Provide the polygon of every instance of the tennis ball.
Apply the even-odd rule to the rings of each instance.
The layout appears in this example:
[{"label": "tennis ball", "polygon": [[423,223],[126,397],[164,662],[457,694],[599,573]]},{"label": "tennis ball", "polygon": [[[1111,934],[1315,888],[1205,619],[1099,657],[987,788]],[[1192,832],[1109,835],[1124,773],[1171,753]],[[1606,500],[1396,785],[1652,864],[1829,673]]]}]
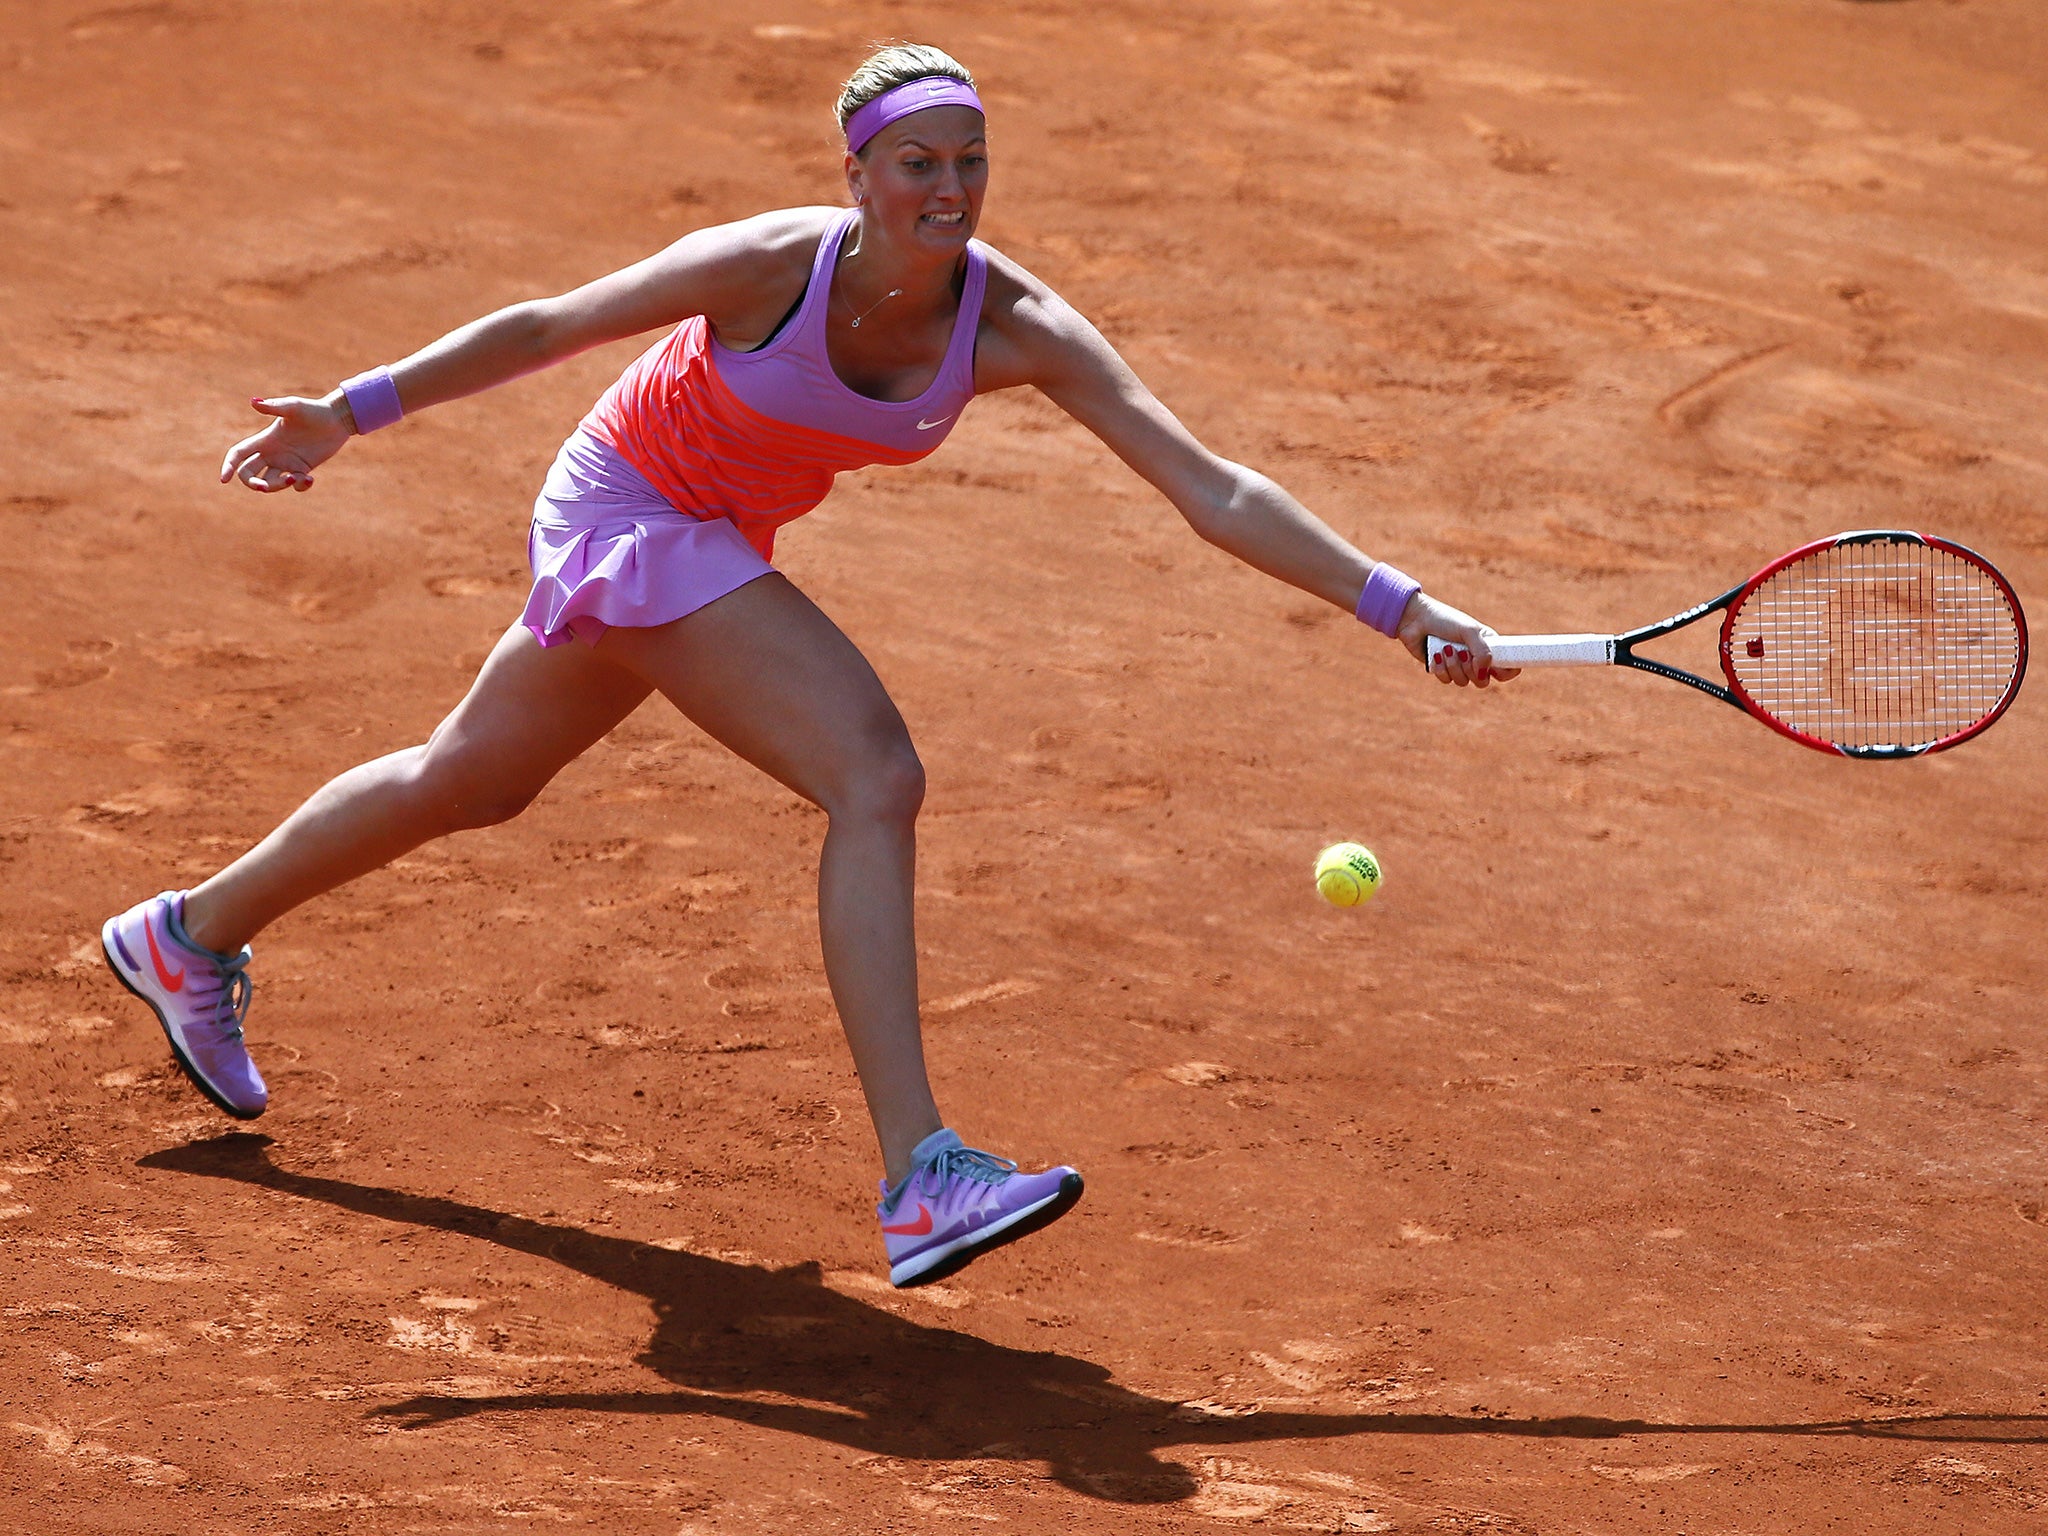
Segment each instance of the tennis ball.
[{"label": "tennis ball", "polygon": [[1345,842],[1332,845],[1321,852],[1315,863],[1315,877],[1317,889],[1324,899],[1335,906],[1349,907],[1365,903],[1375,894],[1381,881],[1381,866],[1371,851],[1356,843]]}]

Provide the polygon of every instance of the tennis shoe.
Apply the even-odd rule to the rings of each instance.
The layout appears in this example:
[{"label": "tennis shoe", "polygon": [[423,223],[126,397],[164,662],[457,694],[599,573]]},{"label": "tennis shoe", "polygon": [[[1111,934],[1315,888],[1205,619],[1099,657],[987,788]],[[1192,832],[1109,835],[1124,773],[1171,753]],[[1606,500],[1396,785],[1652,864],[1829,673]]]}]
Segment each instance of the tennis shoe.
[{"label": "tennis shoe", "polygon": [[103,924],[102,943],[109,965],[121,983],[150,1006],[165,1032],[178,1065],[207,1098],[231,1116],[253,1120],[267,1108],[268,1090],[246,1049],[242,1027],[252,987],[246,972],[252,952],[245,946],[238,955],[224,955],[199,946],[184,929],[183,916],[185,893],[172,891],[147,900]]},{"label": "tennis shoe", "polygon": [[945,1128],[924,1139],[912,1153],[913,1170],[893,1189],[884,1180],[878,1212],[893,1284],[899,1288],[927,1284],[952,1274],[983,1254],[1042,1228],[1072,1208],[1083,1192],[1083,1178],[1074,1168],[1062,1166],[1031,1174],[1020,1173],[1015,1162],[965,1146],[955,1132]]}]

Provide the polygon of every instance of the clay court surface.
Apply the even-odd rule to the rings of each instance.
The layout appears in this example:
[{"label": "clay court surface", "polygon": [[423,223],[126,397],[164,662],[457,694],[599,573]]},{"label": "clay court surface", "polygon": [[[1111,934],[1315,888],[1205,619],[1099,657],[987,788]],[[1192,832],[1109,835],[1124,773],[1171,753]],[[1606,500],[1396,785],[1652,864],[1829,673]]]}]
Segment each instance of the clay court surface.
[{"label": "clay court surface", "polygon": [[[0,593],[14,632],[0,671],[0,1531],[29,1533],[766,1532],[1998,1532],[2048,1529],[2045,687],[1975,744],[1910,766],[1830,761],[1690,692],[1633,673],[1550,673],[1480,697],[1431,684],[1392,644],[1200,545],[1159,498],[1041,400],[993,396],[921,467],[856,476],[781,542],[780,563],[870,652],[930,767],[921,885],[927,1036],[943,1105],[970,1140],[1089,1177],[1073,1217],[923,1293],[888,1290],[870,1212],[878,1161],[818,964],[810,883],[822,817],[649,705],[509,827],[452,839],[289,917],[258,941],[250,1036],[275,1098],[256,1135],[209,1111],[97,957],[103,916],[212,871],[343,766],[423,739],[521,605],[526,511],[555,446],[631,354],[617,347],[353,445],[306,496],[258,498],[212,479],[254,393],[313,392],[501,303],[566,288],[710,221],[839,196],[830,99],[871,39],[912,36],[954,49],[983,80],[997,159],[982,233],[1068,294],[1209,443],[1279,478],[1348,535],[1507,631],[1628,626],[1712,594],[1796,542],[1849,527],[1917,526],[1983,549],[2048,619],[2048,21],[2033,0],[1676,0],[731,6],[661,1],[318,5],[14,4],[0,18]],[[1348,836],[1384,857],[1387,887],[1361,912],[1323,907],[1307,878],[1317,848]]]}]

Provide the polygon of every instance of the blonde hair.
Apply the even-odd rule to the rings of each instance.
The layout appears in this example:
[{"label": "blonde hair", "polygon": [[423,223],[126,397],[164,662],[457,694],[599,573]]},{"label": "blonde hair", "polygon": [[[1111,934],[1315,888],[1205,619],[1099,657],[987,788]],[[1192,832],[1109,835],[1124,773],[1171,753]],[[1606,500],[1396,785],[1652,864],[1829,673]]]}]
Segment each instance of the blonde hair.
[{"label": "blonde hair", "polygon": [[842,131],[858,109],[895,87],[922,78],[946,76],[974,88],[975,83],[969,71],[946,52],[928,45],[898,42],[878,46],[855,70],[843,87],[837,102],[837,118]]}]

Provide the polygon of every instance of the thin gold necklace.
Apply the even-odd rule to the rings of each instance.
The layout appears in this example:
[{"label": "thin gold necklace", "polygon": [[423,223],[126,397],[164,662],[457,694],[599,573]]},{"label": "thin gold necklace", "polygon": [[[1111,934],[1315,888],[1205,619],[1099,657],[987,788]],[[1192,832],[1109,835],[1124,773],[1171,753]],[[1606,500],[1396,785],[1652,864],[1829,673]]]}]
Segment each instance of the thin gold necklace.
[{"label": "thin gold necklace", "polygon": [[904,291],[898,287],[890,290],[867,309],[852,318],[851,323],[851,328],[858,329],[865,319],[889,299],[900,295]]},{"label": "thin gold necklace", "polygon": [[[899,296],[904,292],[901,288],[892,288],[872,305],[851,319],[851,328],[858,329],[864,320],[889,299]],[[850,260],[861,255],[861,246],[857,239],[854,249],[846,254],[845,260]]]}]

